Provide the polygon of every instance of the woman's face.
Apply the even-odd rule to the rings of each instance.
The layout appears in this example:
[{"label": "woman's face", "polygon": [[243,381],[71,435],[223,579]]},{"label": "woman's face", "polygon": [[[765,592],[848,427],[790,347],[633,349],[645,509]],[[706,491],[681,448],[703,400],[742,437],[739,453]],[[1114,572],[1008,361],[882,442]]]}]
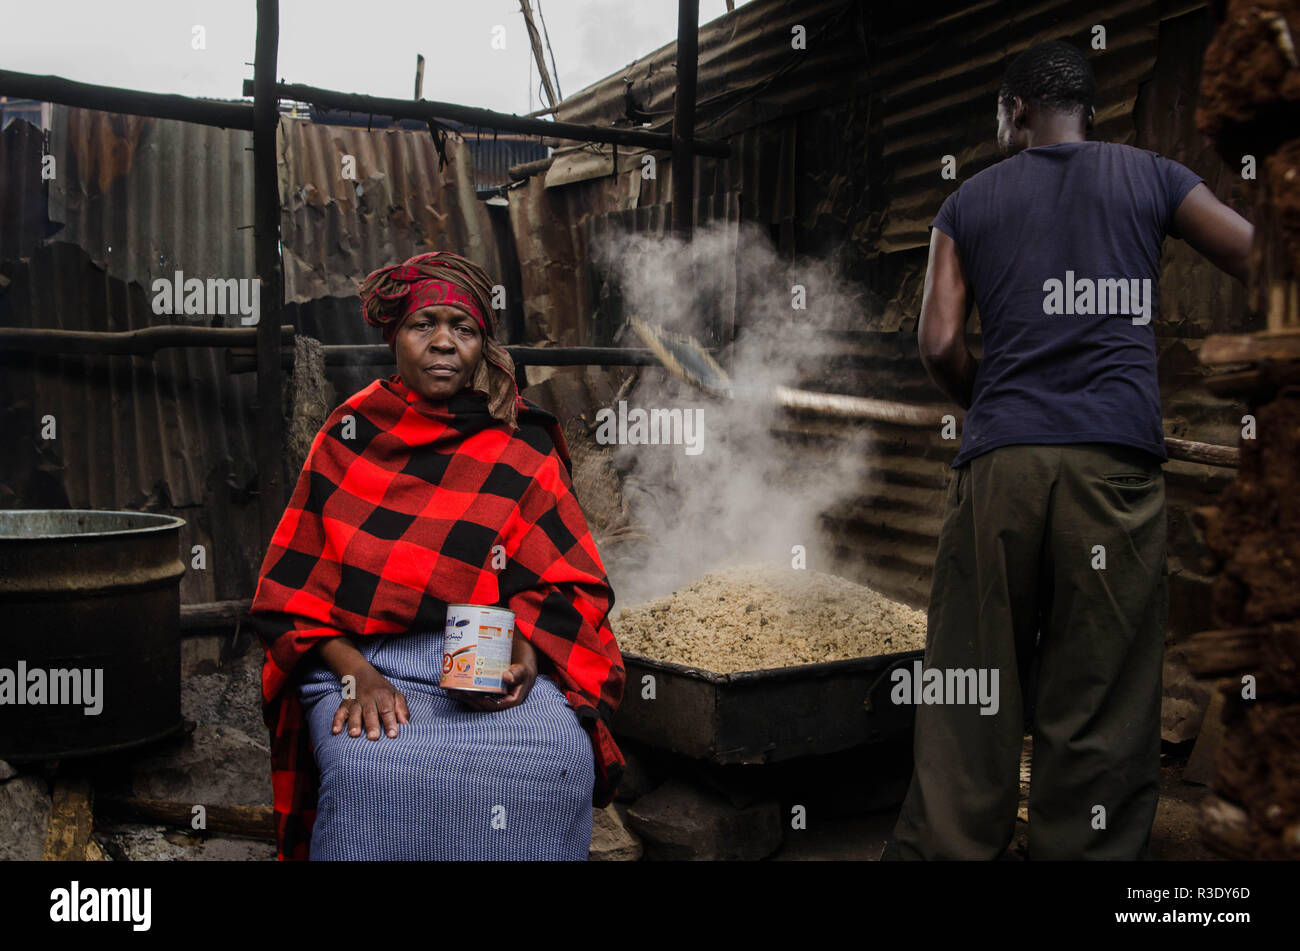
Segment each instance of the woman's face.
[{"label": "woman's face", "polygon": [[408,314],[393,339],[399,374],[408,387],[430,400],[446,400],[469,385],[482,355],[483,343],[482,333],[475,319],[460,309],[445,305],[435,305]]}]

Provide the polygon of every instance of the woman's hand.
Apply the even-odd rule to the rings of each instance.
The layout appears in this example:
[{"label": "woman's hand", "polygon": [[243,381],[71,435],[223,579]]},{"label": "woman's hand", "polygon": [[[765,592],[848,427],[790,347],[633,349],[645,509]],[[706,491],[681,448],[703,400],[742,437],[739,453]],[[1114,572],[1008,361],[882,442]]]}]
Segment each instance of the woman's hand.
[{"label": "woman's hand", "polygon": [[502,679],[509,689],[505,695],[489,694],[453,689],[447,689],[448,693],[473,708],[482,711],[504,710],[522,703],[530,691],[538,674],[538,663],[536,651],[523,635],[516,630],[513,641],[512,664],[503,672]]},{"label": "woman's hand", "polygon": [[379,740],[381,729],[390,737],[398,736],[398,725],[409,723],[409,711],[405,697],[343,636],[324,639],[316,649],[324,661],[341,680],[348,675],[354,678],[354,699],[344,699],[335,713],[332,724],[332,734],[338,734],[347,723],[351,737],[360,737],[363,726],[370,740]]},{"label": "woman's hand", "polygon": [[379,740],[381,729],[391,738],[398,736],[398,724],[409,724],[409,711],[405,697],[372,665],[367,673],[364,669],[356,675],[356,699],[344,699],[333,717],[332,734],[338,734],[346,723],[351,737],[359,737],[364,726],[368,740]]}]

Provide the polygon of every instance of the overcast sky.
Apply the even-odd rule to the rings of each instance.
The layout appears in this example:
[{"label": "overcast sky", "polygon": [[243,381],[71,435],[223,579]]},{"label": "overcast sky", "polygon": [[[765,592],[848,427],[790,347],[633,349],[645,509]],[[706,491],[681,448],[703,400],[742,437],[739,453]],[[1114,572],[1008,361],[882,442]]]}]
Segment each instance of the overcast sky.
[{"label": "overcast sky", "polygon": [[[413,96],[416,53],[426,56],[423,97],[521,114],[542,107],[536,69],[530,75],[531,51],[517,0],[281,0],[278,72],[280,79],[350,92],[405,98]],[[227,99],[240,98],[243,79],[252,77],[256,0],[49,0],[42,2],[3,0],[4,24],[0,31],[0,61],[6,69],[119,87]],[[535,16],[540,5],[548,29],[562,95],[569,95],[619,70],[636,59],[675,39],[677,0],[531,0]],[[701,25],[726,13],[725,0],[699,0]],[[494,27],[504,26],[504,50],[493,49]],[[194,48],[195,26],[203,27],[204,50]]]}]

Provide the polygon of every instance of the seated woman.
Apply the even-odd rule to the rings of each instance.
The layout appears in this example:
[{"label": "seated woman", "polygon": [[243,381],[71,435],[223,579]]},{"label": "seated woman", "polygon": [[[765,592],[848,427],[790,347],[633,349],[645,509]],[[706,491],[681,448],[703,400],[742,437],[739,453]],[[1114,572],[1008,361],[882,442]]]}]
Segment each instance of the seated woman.
[{"label": "seated woman", "polygon": [[[623,662],[606,620],[614,596],[571,485],[567,447],[554,418],[518,395],[512,359],[495,338],[490,279],[477,264],[440,251],[374,272],[360,285],[366,321],[379,327],[396,356],[398,374],[371,384],[333,411],[317,435],[262,566],[251,613],[268,652],[263,672],[263,710],[271,734],[273,794],[279,858],[384,860],[585,859],[590,845],[593,806],[611,802],[624,762],[607,726],[623,695]],[[516,613],[516,630],[506,696],[442,690],[443,633],[447,604],[502,606]]]}]

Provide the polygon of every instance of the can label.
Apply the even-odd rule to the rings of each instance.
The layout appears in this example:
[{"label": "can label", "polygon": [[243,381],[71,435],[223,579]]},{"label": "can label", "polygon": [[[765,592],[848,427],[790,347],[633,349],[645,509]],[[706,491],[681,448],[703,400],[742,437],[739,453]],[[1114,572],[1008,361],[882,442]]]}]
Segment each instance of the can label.
[{"label": "can label", "polygon": [[443,688],[498,693],[508,692],[501,675],[511,663],[514,631],[514,612],[501,608],[473,605],[448,605],[445,630],[443,668],[440,684]]}]

